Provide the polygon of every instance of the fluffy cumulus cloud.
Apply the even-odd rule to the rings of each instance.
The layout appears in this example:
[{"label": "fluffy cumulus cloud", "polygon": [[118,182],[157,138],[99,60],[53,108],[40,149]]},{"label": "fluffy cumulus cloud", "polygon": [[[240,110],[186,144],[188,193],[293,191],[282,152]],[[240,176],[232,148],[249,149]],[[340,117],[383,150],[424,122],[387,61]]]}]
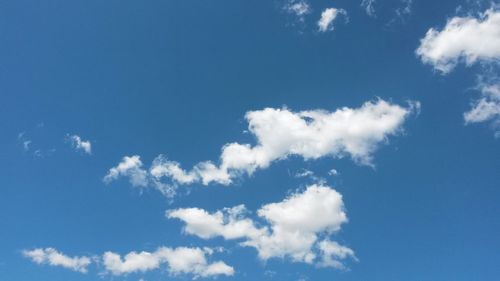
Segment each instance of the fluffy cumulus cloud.
[{"label": "fluffy cumulus cloud", "polygon": [[[222,147],[219,163],[209,161],[201,162],[189,170],[182,169],[180,163],[167,159],[163,154],[156,158],[149,170],[143,168],[139,156],[126,157],[115,167],[110,169],[104,180],[110,182],[121,176],[129,177],[131,183],[136,186],[145,186],[149,183],[161,189],[173,191],[165,194],[173,194],[176,185],[199,183],[206,185],[213,183],[228,185],[232,183],[234,179],[244,175],[252,175],[256,170],[267,168],[272,162],[285,159],[291,155],[299,156],[306,160],[312,160],[327,156],[339,158],[348,156],[358,163],[364,165],[372,165],[372,155],[381,143],[385,142],[389,136],[394,135],[401,131],[402,125],[407,117],[414,111],[419,109],[419,103],[412,103],[407,107],[396,105],[383,100],[378,100],[373,102],[368,102],[357,108],[349,108],[345,107],[332,112],[321,110],[312,110],[297,112],[284,108],[267,108],[260,110],[247,112],[245,117],[249,125],[248,130],[257,139],[257,144],[228,143]],[[164,178],[169,180],[167,184],[163,183]]]},{"label": "fluffy cumulus cloud", "polygon": [[443,73],[449,73],[459,62],[464,61],[466,65],[470,65],[478,61],[488,62],[489,61],[498,61],[500,57],[500,11],[492,7],[477,17],[454,17],[448,20],[444,28],[440,30],[433,28],[429,29],[420,44],[416,52],[424,63],[431,64],[434,68]]},{"label": "fluffy cumulus cloud", "polygon": [[262,226],[258,226],[256,222],[246,216],[247,211],[243,205],[225,209],[212,213],[196,208],[179,209],[167,211],[167,217],[181,220],[185,223],[184,232],[205,239],[220,236],[227,240],[238,239],[241,245],[255,248],[260,259],[265,260],[278,257],[283,258],[288,258],[295,262],[315,263],[320,266],[330,266],[343,269],[343,260],[356,257],[351,249],[331,241],[327,238],[340,230],[342,225],[348,221],[341,194],[329,187],[320,185],[312,185],[302,192],[293,194],[281,202],[264,205],[257,211],[257,215],[266,223]]},{"label": "fluffy cumulus cloud", "polygon": [[339,16],[337,15],[342,15],[346,16],[348,14],[347,13],[344,9],[328,8],[321,13],[321,16],[318,22],[317,21],[319,31],[322,32],[333,30],[333,24],[334,20]]},{"label": "fluffy cumulus cloud", "polygon": [[76,150],[82,151],[87,154],[91,154],[92,152],[92,147],[91,142],[87,140],[87,141],[82,140],[80,136],[76,135],[68,135],[68,138],[72,145]]},{"label": "fluffy cumulus cloud", "polygon": [[203,277],[212,277],[221,275],[232,276],[234,273],[234,268],[221,261],[210,263],[207,260],[207,256],[214,252],[210,249],[180,247],[175,249],[164,247],[160,247],[154,252],[131,252],[127,254],[122,258],[119,254],[111,252],[104,253],[103,258],[103,264],[106,271],[114,275],[122,275],[137,272],[144,272],[157,269],[163,264],[166,264],[170,274],[174,275],[185,274],[191,274],[194,278]]},{"label": "fluffy cumulus cloud", "polygon": [[88,267],[91,263],[91,259],[85,256],[79,257],[78,256],[72,257],[66,255],[60,252],[53,248],[39,248],[31,250],[24,250],[23,255],[38,264],[47,264],[53,266],[58,266],[66,268],[75,271],[86,273]]}]

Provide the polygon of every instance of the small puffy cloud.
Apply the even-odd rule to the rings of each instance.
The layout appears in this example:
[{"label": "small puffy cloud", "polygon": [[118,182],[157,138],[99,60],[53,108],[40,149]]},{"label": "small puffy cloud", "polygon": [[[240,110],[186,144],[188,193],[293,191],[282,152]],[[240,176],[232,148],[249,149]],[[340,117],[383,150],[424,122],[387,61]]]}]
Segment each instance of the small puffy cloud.
[{"label": "small puffy cloud", "polygon": [[[124,157],[118,165],[110,169],[104,180],[108,183],[122,176],[129,177],[131,183],[135,186],[144,186],[152,185],[167,195],[173,195],[177,186],[186,184],[199,183],[206,185],[213,183],[228,185],[232,183],[234,179],[245,175],[252,175],[256,170],[268,168],[274,161],[284,160],[290,156],[299,156],[306,160],[311,160],[328,156],[337,158],[350,157],[357,163],[364,165],[372,165],[372,155],[381,143],[386,142],[389,136],[398,134],[402,128],[402,124],[411,113],[419,110],[419,102],[413,102],[407,107],[392,104],[383,100],[378,100],[374,102],[367,102],[358,108],[349,108],[345,107],[332,112],[321,110],[313,110],[294,112],[284,108],[267,108],[260,110],[247,112],[245,116],[248,123],[248,131],[254,135],[257,141],[256,145],[235,143],[226,143],[222,148],[218,164],[208,161],[198,163],[190,170],[184,170],[178,162],[169,160],[163,155],[158,156],[153,162],[149,170],[144,169],[139,156]],[[165,178],[171,181],[167,183],[162,182]]]},{"label": "small puffy cloud", "polygon": [[80,136],[76,135],[68,135],[68,138],[72,146],[77,150],[82,151],[87,154],[92,154],[92,147],[91,142],[87,140],[87,141],[82,140]]},{"label": "small puffy cloud", "polygon": [[207,256],[214,252],[210,249],[179,247],[174,249],[165,247],[161,247],[154,252],[130,252],[122,258],[120,255],[112,252],[106,252],[103,256],[103,263],[106,271],[114,275],[122,275],[135,272],[144,272],[157,269],[163,264],[167,265],[169,273],[173,275],[184,274],[192,274],[194,278],[203,277],[212,277],[222,275],[230,276],[234,275],[234,269],[221,261],[210,263],[207,260]]},{"label": "small puffy cloud", "polygon": [[374,6],[376,0],[362,0],[361,5],[362,8],[365,9],[366,12],[368,16],[373,17],[374,17],[376,16],[376,12]]},{"label": "small puffy cloud", "polygon": [[283,258],[289,258],[295,262],[316,263],[321,266],[333,266],[339,268],[343,260],[349,257],[354,257],[354,252],[348,248],[331,242],[318,243],[320,237],[329,236],[340,230],[342,224],[348,221],[341,195],[333,189],[322,185],[311,185],[303,192],[293,194],[283,201],[264,205],[257,212],[258,216],[265,221],[266,225],[259,227],[257,223],[245,216],[247,212],[243,205],[225,209],[212,213],[196,208],[179,209],[167,211],[167,217],[179,219],[185,223],[184,232],[205,239],[219,236],[229,240],[236,239],[241,240],[241,245],[256,248],[260,259],[265,260],[278,257]]},{"label": "small puffy cloud", "polygon": [[311,8],[309,3],[305,0],[289,0],[291,1],[287,1],[283,8],[286,12],[292,14],[296,16],[301,20],[303,20],[305,15],[309,14],[311,12]]},{"label": "small puffy cloud", "polygon": [[71,270],[80,272],[85,273],[87,272],[87,268],[91,263],[91,259],[85,256],[79,257],[71,257],[67,256],[53,248],[39,248],[31,250],[24,250],[23,255],[38,264],[47,264],[53,266],[58,266],[66,268]]},{"label": "small puffy cloud", "polygon": [[472,103],[472,107],[469,111],[464,113],[464,119],[466,124],[468,124],[491,121],[492,125],[495,130],[495,136],[498,137],[500,136],[500,83],[497,81],[491,81],[486,83],[480,82],[478,87],[481,93],[481,97],[477,100]]},{"label": "small puffy cloud", "polygon": [[340,174],[339,173],[336,169],[332,169],[327,173],[332,176],[336,176]]},{"label": "small puffy cloud", "polygon": [[463,61],[467,66],[479,61],[485,62],[498,61],[500,58],[500,11],[490,8],[477,17],[454,17],[448,20],[444,28],[440,30],[433,28],[429,29],[424,37],[421,41],[416,53],[424,63],[430,64],[437,70],[444,74],[449,73],[458,63]]},{"label": "small puffy cloud", "polygon": [[125,156],[122,160],[117,166],[110,169],[107,174],[103,179],[105,183],[109,183],[112,181],[117,179],[122,176],[128,177],[130,182],[133,186],[140,187],[146,187],[148,184],[148,175],[147,171],[142,168],[143,164],[141,160],[140,161],[140,156],[135,155],[133,156]]},{"label": "small puffy cloud", "polygon": [[333,30],[333,21],[336,19],[338,15],[342,15],[346,16],[347,12],[343,9],[330,8],[326,8],[322,13],[320,18],[318,22],[317,21],[319,31],[322,32]]}]

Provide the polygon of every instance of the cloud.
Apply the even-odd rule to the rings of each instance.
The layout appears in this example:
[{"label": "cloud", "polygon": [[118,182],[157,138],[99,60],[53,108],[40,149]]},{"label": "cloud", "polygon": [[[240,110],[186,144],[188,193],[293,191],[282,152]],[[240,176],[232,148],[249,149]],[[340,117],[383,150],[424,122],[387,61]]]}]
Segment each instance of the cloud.
[{"label": "cloud", "polygon": [[332,169],[327,173],[332,176],[336,176],[340,174],[339,173],[336,169]]},{"label": "cloud", "polygon": [[265,230],[257,228],[252,220],[244,217],[244,215],[247,211],[244,205],[240,205],[232,208],[225,208],[214,213],[209,213],[203,209],[195,208],[187,208],[167,211],[166,216],[169,218],[174,218],[179,219],[187,223],[184,229],[185,233],[198,236],[205,239],[221,236],[226,239],[236,239],[248,237],[257,237],[263,235]]},{"label": "cloud", "polygon": [[314,172],[311,171],[306,169],[303,169],[299,171],[295,174],[296,179],[297,178],[310,177],[314,177]]},{"label": "cloud", "polygon": [[140,161],[140,156],[135,155],[130,157],[128,156],[123,157],[122,161],[115,167],[111,168],[103,179],[106,184],[114,180],[115,180],[121,176],[128,177],[131,184],[136,187],[146,187],[148,184],[148,173],[142,168],[143,164],[141,160]]},{"label": "cloud", "polygon": [[[291,195],[283,201],[264,205],[257,212],[258,216],[266,222],[266,226],[258,227],[257,223],[245,216],[247,212],[243,204],[238,206],[210,213],[202,209],[193,208],[170,210],[166,213],[167,217],[179,219],[185,223],[184,232],[204,239],[208,239],[220,236],[227,240],[240,239],[241,245],[256,248],[260,259],[265,260],[278,257],[283,258],[288,258],[295,262],[316,263],[321,266],[333,266],[339,268],[343,260],[349,257],[354,258],[354,252],[348,248],[328,242],[334,246],[318,243],[320,237],[327,237],[339,231],[342,225],[348,221],[341,195],[331,187],[320,185],[309,185],[305,191]],[[331,249],[336,246],[342,250]]]},{"label": "cloud", "polygon": [[321,252],[321,261],[319,264],[320,267],[333,267],[339,269],[345,269],[345,265],[339,261],[347,258],[351,258],[357,261],[357,259],[353,250],[347,247],[341,245],[334,241],[331,241],[327,239],[318,243],[318,247]]},{"label": "cloud", "polygon": [[500,83],[493,81],[488,82],[480,82],[478,86],[482,97],[472,103],[472,108],[468,112],[464,113],[464,118],[466,125],[474,123],[484,122],[491,121],[494,129],[496,130],[495,135],[496,137],[500,137]]},{"label": "cloud", "polygon": [[330,8],[326,8],[322,13],[319,21],[317,22],[318,26],[320,32],[324,32],[328,31],[333,30],[333,26],[332,24],[339,14],[342,15],[346,16],[347,12],[343,9]]},{"label": "cloud", "polygon": [[71,270],[80,272],[85,273],[87,272],[87,268],[91,263],[91,259],[85,256],[79,257],[71,257],[67,256],[53,248],[39,248],[32,250],[24,250],[23,253],[24,256],[31,259],[34,262],[38,264],[47,264],[53,266],[60,266]]},{"label": "cloud", "polygon": [[365,9],[366,13],[371,17],[376,17],[376,13],[375,10],[374,5],[376,1],[377,0],[362,0],[361,5],[361,7]]},{"label": "cloud", "polygon": [[448,20],[445,26],[441,31],[434,28],[429,29],[424,37],[421,41],[416,53],[424,63],[433,65],[434,68],[444,74],[448,73],[460,62],[465,62],[466,65],[471,65],[479,61],[486,62],[497,61],[500,57],[500,11],[490,8],[476,18],[471,16],[463,17],[454,17]]},{"label": "cloud", "polygon": [[401,1],[403,5],[403,6],[398,8],[395,10],[396,16],[402,19],[406,16],[410,15],[411,13],[411,7],[413,3],[413,0],[403,0]]},{"label": "cloud", "polygon": [[80,136],[76,135],[73,135],[69,136],[68,134],[68,138],[72,145],[76,150],[79,150],[84,152],[87,154],[92,154],[92,149],[91,142],[82,140]]},{"label": "cloud", "polygon": [[305,0],[289,0],[291,1],[287,1],[283,8],[287,13],[297,16],[300,21],[303,21],[306,15],[311,13],[311,8],[309,3]]},{"label": "cloud", "polygon": [[[381,143],[386,142],[389,136],[398,134],[402,128],[402,124],[411,113],[418,112],[420,104],[412,101],[407,108],[380,100],[372,102],[367,102],[360,107],[354,109],[345,107],[332,112],[321,110],[313,110],[294,112],[284,108],[267,108],[260,110],[247,112],[245,116],[248,123],[248,131],[256,137],[256,145],[235,143],[228,143],[223,146],[218,165],[210,161],[199,162],[190,170],[183,169],[179,163],[168,159],[163,155],[158,156],[153,162],[149,170],[145,170],[139,156],[125,156],[120,164],[110,169],[104,180],[106,184],[123,176],[128,177],[133,186],[145,186],[152,185],[168,196],[173,196],[178,185],[201,183],[205,185],[213,183],[228,185],[232,183],[234,179],[246,174],[250,177],[256,170],[268,168],[274,161],[283,160],[291,156],[299,156],[306,160],[312,160],[328,156],[336,158],[349,157],[359,164],[364,165],[372,165],[372,155]],[[166,178],[170,180],[167,184],[161,181]]]},{"label": "cloud", "polygon": [[231,276],[234,275],[234,268],[220,261],[208,263],[206,256],[214,252],[210,249],[179,247],[174,249],[165,247],[160,247],[154,252],[130,252],[122,258],[120,255],[112,252],[106,252],[103,256],[103,263],[106,271],[114,275],[122,275],[135,272],[143,272],[158,269],[163,262],[167,264],[169,273],[173,275],[184,274],[192,274],[194,278],[203,277],[211,277],[221,275]]}]

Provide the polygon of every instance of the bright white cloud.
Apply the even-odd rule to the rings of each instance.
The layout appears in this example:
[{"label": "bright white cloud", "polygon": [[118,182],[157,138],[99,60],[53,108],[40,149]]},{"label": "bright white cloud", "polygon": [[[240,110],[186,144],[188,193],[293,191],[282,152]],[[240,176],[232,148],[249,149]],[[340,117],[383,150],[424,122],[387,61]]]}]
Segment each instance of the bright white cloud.
[{"label": "bright white cloud", "polygon": [[348,14],[347,13],[344,9],[328,8],[323,11],[319,20],[317,24],[320,32],[324,32],[328,31],[333,30],[333,21],[336,19],[339,14],[344,16]]},{"label": "bright white cloud", "polygon": [[76,135],[75,135],[68,136],[68,137],[72,145],[76,150],[80,150],[86,153],[86,154],[90,154],[92,153],[92,149],[91,142],[82,140],[80,136]]},{"label": "bright white cloud", "polygon": [[24,256],[31,259],[34,262],[38,264],[47,264],[53,266],[58,266],[66,268],[71,270],[80,272],[85,273],[87,272],[87,268],[91,263],[91,259],[85,256],[79,257],[71,257],[67,256],[53,248],[38,248],[31,250],[24,250],[23,253]]},{"label": "bright white cloud", "polygon": [[165,247],[161,247],[154,252],[132,252],[122,257],[118,254],[111,252],[106,252],[103,256],[103,263],[106,271],[114,275],[122,275],[135,272],[144,272],[157,269],[163,264],[167,265],[169,273],[173,275],[184,274],[192,274],[194,278],[201,277],[211,277],[221,275],[232,276],[235,270],[220,260],[209,264],[206,257],[214,252],[210,249],[180,247],[174,249]]},{"label": "bright white cloud", "polygon": [[[208,161],[198,163],[190,170],[184,170],[178,162],[172,161],[161,155],[154,160],[149,170],[144,169],[139,156],[126,157],[115,167],[110,169],[103,181],[108,183],[122,176],[128,177],[134,186],[154,186],[168,196],[173,196],[178,185],[201,183],[205,185],[213,183],[228,185],[232,183],[234,179],[245,175],[251,175],[257,170],[267,168],[272,162],[285,159],[293,155],[300,156],[306,160],[312,160],[327,156],[340,158],[348,156],[358,163],[364,165],[372,165],[372,155],[381,143],[386,142],[389,136],[398,134],[401,130],[403,122],[413,111],[417,111],[419,107],[419,102],[410,103],[409,107],[404,107],[381,100],[373,102],[368,102],[359,108],[349,108],[345,107],[332,112],[321,110],[314,110],[294,112],[284,108],[267,108],[260,110],[247,112],[245,117],[249,125],[247,130],[254,135],[257,141],[257,145],[235,143],[228,143],[223,146],[218,164]],[[164,183],[165,178],[170,181]]]},{"label": "bright white cloud", "polygon": [[448,20],[446,25],[441,31],[434,28],[429,29],[426,34],[416,52],[423,62],[432,65],[436,69],[445,74],[451,71],[457,63],[464,61],[466,65],[470,65],[478,61],[498,61],[500,58],[500,11],[491,8],[480,14],[478,18],[468,16],[466,17],[454,17]]},{"label": "bright white cloud", "polygon": [[375,10],[374,5],[376,1],[377,0],[362,0],[361,5],[361,7],[365,9],[366,13],[371,17],[375,17],[376,15],[376,14]]},{"label": "bright white cloud", "polygon": [[255,248],[258,252],[259,258],[266,260],[274,257],[289,258],[293,261],[298,262],[313,263],[317,261],[318,265],[340,267],[332,262],[337,260],[340,265],[342,260],[349,257],[354,257],[354,252],[348,248],[336,244],[342,251],[350,253],[341,255],[322,244],[318,244],[319,237],[328,236],[340,230],[342,224],[348,221],[341,195],[336,191],[326,186],[318,185],[311,185],[301,193],[295,193],[281,202],[268,204],[259,209],[257,213],[268,225],[259,228],[256,223],[244,216],[246,210],[243,205],[213,213],[197,208],[180,209],[167,211],[167,217],[180,219],[185,223],[184,232],[193,235],[206,239],[220,236],[226,239],[242,239],[241,245]]},{"label": "bright white cloud", "polygon": [[167,211],[166,215],[170,218],[177,218],[187,223],[184,229],[186,233],[198,236],[205,239],[221,236],[227,239],[235,239],[247,237],[257,237],[263,234],[263,231],[257,228],[252,220],[243,217],[247,210],[243,204],[232,208],[226,208],[211,214],[202,209],[196,208],[189,208]]}]

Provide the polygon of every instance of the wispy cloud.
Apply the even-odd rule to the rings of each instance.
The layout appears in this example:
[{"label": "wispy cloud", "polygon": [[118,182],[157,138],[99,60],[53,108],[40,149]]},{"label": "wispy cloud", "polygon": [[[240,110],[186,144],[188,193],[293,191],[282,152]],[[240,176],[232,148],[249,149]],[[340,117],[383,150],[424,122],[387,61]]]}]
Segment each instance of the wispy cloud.
[{"label": "wispy cloud", "polygon": [[368,16],[372,17],[376,17],[376,13],[374,5],[375,5],[376,1],[377,0],[363,0],[360,5],[366,12]]}]

